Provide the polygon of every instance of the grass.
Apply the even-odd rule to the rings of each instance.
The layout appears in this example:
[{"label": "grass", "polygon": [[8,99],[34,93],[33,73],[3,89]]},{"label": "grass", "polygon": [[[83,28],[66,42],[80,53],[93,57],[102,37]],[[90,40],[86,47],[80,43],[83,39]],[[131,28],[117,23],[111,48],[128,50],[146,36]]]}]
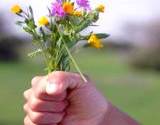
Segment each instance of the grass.
[{"label": "grass", "polygon": [[[145,72],[141,71],[137,71],[129,68],[124,62],[120,56],[114,53],[109,53],[105,51],[97,50],[96,52],[91,50],[87,51],[82,50],[81,54],[76,54],[76,59],[81,68],[83,72],[90,75],[90,77],[96,81],[96,85],[98,89],[102,91],[107,98],[112,101],[112,103],[119,107],[121,109],[126,112],[139,121],[143,124],[146,125],[156,124],[160,123],[160,112],[159,108],[160,102],[159,98],[160,92],[160,74],[153,71]],[[16,63],[17,62],[9,63],[0,63],[0,121],[0,125],[22,125],[24,116],[22,108],[23,103],[23,99],[22,92],[30,86],[30,81],[32,77],[36,75],[42,74],[43,68],[41,64],[39,64],[27,61]]]}]

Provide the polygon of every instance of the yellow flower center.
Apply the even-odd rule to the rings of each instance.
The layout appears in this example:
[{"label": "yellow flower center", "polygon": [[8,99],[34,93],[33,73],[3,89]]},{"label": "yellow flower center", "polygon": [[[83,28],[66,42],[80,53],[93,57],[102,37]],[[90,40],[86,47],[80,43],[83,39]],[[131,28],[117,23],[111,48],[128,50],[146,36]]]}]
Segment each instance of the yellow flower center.
[{"label": "yellow flower center", "polygon": [[94,34],[92,34],[89,39],[88,42],[90,45],[96,48],[102,48],[103,46],[103,45],[100,39]]},{"label": "yellow flower center", "polygon": [[74,10],[74,6],[73,3],[69,2],[65,2],[63,5],[63,7],[64,11],[68,14],[72,14]]},{"label": "yellow flower center", "polygon": [[11,12],[15,14],[18,14],[22,12],[22,10],[20,6],[16,4],[17,5],[12,6],[11,8]]},{"label": "yellow flower center", "polygon": [[97,8],[98,11],[104,13],[105,9],[105,6],[103,5],[99,5]]},{"label": "yellow flower center", "polygon": [[45,26],[49,24],[49,21],[47,17],[43,16],[39,19],[39,21],[38,22],[40,26],[44,26],[43,25]]}]

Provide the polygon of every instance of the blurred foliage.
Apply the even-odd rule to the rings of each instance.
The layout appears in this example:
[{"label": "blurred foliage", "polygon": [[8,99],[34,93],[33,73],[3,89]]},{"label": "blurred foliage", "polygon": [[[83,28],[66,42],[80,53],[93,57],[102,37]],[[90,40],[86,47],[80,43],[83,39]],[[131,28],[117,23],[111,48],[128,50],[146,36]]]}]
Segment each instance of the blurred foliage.
[{"label": "blurred foliage", "polygon": [[129,59],[129,64],[131,64],[131,66],[132,66],[139,69],[152,69],[158,71],[160,71],[160,58],[159,54],[160,52],[160,48],[155,48],[145,49],[141,48],[137,48],[128,56],[130,56]]},{"label": "blurred foliage", "polygon": [[0,61],[16,61],[20,59],[20,54],[21,52],[19,51],[22,46],[23,45],[25,40],[23,40],[23,39],[16,36],[13,36],[6,31],[5,28],[6,24],[5,23],[4,24],[5,20],[3,20],[3,16],[1,16],[0,19]]},{"label": "blurred foliage", "polygon": [[0,41],[0,61],[16,61],[20,59],[20,48],[22,47],[23,43],[24,42],[20,39],[16,37],[3,37],[5,38],[1,38]]},{"label": "blurred foliage", "polygon": [[129,64],[130,64],[136,68],[145,69],[153,69],[159,71],[160,71],[160,55],[159,57],[160,51],[160,18],[156,19],[152,19],[143,24],[141,23],[135,23],[126,24],[125,29],[127,32],[128,39],[129,43],[133,44],[133,48],[129,51]]}]

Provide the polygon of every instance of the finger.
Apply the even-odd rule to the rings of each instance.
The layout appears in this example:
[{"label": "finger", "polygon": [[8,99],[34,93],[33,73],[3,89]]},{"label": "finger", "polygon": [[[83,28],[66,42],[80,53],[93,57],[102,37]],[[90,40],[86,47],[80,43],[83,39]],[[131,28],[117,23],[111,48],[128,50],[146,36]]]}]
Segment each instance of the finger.
[{"label": "finger", "polygon": [[27,115],[29,109],[28,108],[28,104],[26,103],[25,105],[24,103],[23,110]]},{"label": "finger", "polygon": [[67,92],[64,92],[60,94],[55,95],[53,94],[54,95],[49,95],[45,93],[39,93],[38,89],[36,92],[35,90],[35,96],[40,99],[46,101],[54,101],[59,102],[65,100],[66,96],[67,96]]},{"label": "finger", "polygon": [[65,92],[68,89],[72,89],[82,87],[84,85],[85,85],[83,80],[80,75],[76,74],[78,73],[72,73],[59,71],[55,71],[57,72],[54,72],[50,74],[49,73],[48,80],[49,81],[46,87],[46,92],[50,95],[54,95],[56,94]]},{"label": "finger", "polygon": [[64,111],[68,104],[68,102],[66,101],[54,102],[56,101],[47,101],[41,100],[35,97],[36,96],[31,96],[29,101],[28,102],[29,107],[34,111],[43,112],[60,112]]},{"label": "finger", "polygon": [[46,91],[46,87],[48,83],[47,79],[47,75],[46,77],[43,77],[40,81],[39,79],[39,83],[38,83],[32,87],[33,90],[32,91],[37,98],[47,101],[63,101],[66,97],[67,93],[65,92],[57,94],[48,95],[48,93]]},{"label": "finger", "polygon": [[43,78],[45,77],[43,76],[37,76],[33,78],[31,82],[32,87],[39,83],[39,81]]},{"label": "finger", "polygon": [[27,115],[24,120],[24,125],[37,125],[33,123],[32,122]]},{"label": "finger", "polygon": [[29,98],[31,94],[31,91],[33,90],[29,89],[27,90],[23,93],[23,95],[25,100],[27,101]]},{"label": "finger", "polygon": [[[34,124],[29,118],[27,115],[24,120],[24,125],[37,125],[39,124]],[[58,125],[56,124],[49,124],[52,125]]]},{"label": "finger", "polygon": [[28,106],[29,105],[25,105],[24,108],[25,112],[26,111],[29,118],[34,124],[53,124],[61,122],[63,118],[64,114],[65,113],[55,113],[41,112],[35,112],[31,110]]}]

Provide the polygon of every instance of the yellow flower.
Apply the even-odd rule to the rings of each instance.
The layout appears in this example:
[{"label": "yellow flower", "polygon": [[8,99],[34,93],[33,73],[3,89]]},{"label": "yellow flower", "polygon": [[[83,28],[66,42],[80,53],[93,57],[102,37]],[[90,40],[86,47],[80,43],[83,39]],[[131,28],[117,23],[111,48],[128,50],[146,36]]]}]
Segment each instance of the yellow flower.
[{"label": "yellow flower", "polygon": [[22,12],[22,10],[20,6],[16,4],[17,5],[12,6],[11,8],[11,12],[15,14],[18,14]]},{"label": "yellow flower", "polygon": [[43,16],[39,19],[39,21],[38,22],[40,26],[45,26],[49,24],[49,21],[47,17]]},{"label": "yellow flower", "polygon": [[74,10],[74,4],[70,2],[66,2],[64,3],[63,4],[63,8],[65,13],[70,14],[72,14]]},{"label": "yellow flower", "polygon": [[100,4],[97,8],[98,11],[104,13],[105,9],[105,6],[101,4],[101,6]]},{"label": "yellow flower", "polygon": [[80,17],[81,16],[84,14],[80,11],[74,11],[73,15],[76,16]]},{"label": "yellow flower", "polygon": [[94,34],[92,34],[89,39],[88,42],[90,45],[96,48],[102,48],[103,46],[103,45],[100,39]]}]

